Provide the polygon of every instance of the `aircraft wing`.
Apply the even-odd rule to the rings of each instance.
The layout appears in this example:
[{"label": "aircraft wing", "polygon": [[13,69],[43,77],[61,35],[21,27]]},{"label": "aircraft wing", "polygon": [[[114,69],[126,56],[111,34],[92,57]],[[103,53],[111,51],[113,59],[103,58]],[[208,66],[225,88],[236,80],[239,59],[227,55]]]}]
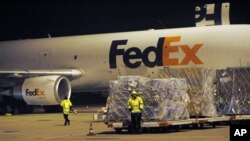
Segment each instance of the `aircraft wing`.
[{"label": "aircraft wing", "polygon": [[67,77],[70,80],[76,79],[83,75],[84,74],[83,70],[79,69],[52,69],[48,70],[0,70],[0,88],[8,87],[12,87],[13,86],[17,83],[22,81],[26,78],[41,76],[58,75]]}]

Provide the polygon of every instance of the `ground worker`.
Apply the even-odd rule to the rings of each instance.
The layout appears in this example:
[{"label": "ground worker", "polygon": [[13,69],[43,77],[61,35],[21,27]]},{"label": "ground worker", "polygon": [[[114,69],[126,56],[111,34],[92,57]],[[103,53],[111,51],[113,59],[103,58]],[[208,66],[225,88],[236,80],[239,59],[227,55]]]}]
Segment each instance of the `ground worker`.
[{"label": "ground worker", "polygon": [[139,95],[138,97],[138,93],[134,90],[132,91],[131,92],[131,98],[128,99],[128,108],[131,113],[131,123],[132,133],[136,133],[141,134],[142,130],[141,129],[141,119],[142,115],[141,112],[143,108],[144,107],[142,98]]},{"label": "ground worker", "polygon": [[69,116],[70,111],[72,107],[72,103],[71,102],[68,98],[69,97],[65,96],[64,101],[63,99],[60,105],[63,109],[63,115],[65,122],[64,123],[65,127],[66,125],[70,125],[70,121],[68,116]]}]

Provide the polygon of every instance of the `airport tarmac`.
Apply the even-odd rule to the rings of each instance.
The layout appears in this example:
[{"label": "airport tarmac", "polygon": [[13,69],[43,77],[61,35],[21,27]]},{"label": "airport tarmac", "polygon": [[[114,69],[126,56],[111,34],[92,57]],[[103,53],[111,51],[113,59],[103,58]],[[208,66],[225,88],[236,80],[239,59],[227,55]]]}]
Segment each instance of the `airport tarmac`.
[{"label": "airport tarmac", "polygon": [[67,140],[78,141],[89,140],[108,141],[112,140],[123,141],[133,140],[140,141],[167,141],[209,141],[214,140],[225,141],[229,141],[229,126],[218,126],[215,128],[210,127],[206,127],[203,129],[182,129],[181,128],[179,132],[171,130],[164,133],[144,133],[140,135],[132,135],[125,132],[121,134],[116,134],[112,128],[108,128],[103,122],[93,122],[93,131],[97,134],[94,136],[86,136],[89,132],[90,123],[93,119],[93,113],[84,113],[70,114],[71,126],[64,126],[64,122],[62,114],[59,113],[53,114],[37,113],[39,114],[11,115],[13,116],[0,116],[0,140],[3,141],[56,141]]}]

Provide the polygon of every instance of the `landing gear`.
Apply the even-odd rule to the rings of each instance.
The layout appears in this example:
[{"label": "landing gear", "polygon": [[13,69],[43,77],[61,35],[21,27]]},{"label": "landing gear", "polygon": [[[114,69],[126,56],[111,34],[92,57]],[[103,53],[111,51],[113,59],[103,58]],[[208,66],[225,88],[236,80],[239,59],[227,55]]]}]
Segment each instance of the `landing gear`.
[{"label": "landing gear", "polygon": [[16,108],[18,113],[22,114],[26,114],[33,113],[34,109],[34,107],[29,105],[22,105],[24,104],[20,105],[17,107]]},{"label": "landing gear", "polygon": [[5,104],[4,103],[0,103],[0,115],[2,115],[6,113],[7,113],[7,108]]},{"label": "landing gear", "polygon": [[62,112],[62,107],[61,109],[60,105],[52,105],[50,106],[43,106],[45,112],[48,113],[57,113]]},{"label": "landing gear", "polygon": [[2,99],[2,101],[0,103],[0,115],[3,115],[7,113],[15,114],[19,113],[20,114],[25,114],[32,113],[34,108],[32,107],[34,106],[28,105],[23,101],[17,100],[13,98],[7,96],[3,96]]}]

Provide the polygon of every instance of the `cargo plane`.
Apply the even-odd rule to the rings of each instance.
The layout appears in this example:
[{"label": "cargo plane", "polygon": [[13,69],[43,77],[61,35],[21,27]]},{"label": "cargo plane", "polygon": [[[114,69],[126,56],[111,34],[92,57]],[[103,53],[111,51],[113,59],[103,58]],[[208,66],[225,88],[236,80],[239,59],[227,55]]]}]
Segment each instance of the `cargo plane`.
[{"label": "cargo plane", "polygon": [[159,70],[163,68],[196,67],[204,67],[214,69],[218,69],[230,67],[243,67],[250,66],[250,43],[249,39],[250,35],[250,25],[217,25],[219,26],[196,27],[156,30],[150,30],[130,32],[102,34],[62,37],[35,39],[31,39],[12,41],[5,41],[0,43],[0,94],[9,96],[24,101],[29,105],[58,105],[62,99],[66,96],[70,97],[72,92],[97,91],[107,91],[109,86],[109,80],[117,79],[117,76],[128,75],[140,75],[146,77],[154,78],[158,76]]}]

